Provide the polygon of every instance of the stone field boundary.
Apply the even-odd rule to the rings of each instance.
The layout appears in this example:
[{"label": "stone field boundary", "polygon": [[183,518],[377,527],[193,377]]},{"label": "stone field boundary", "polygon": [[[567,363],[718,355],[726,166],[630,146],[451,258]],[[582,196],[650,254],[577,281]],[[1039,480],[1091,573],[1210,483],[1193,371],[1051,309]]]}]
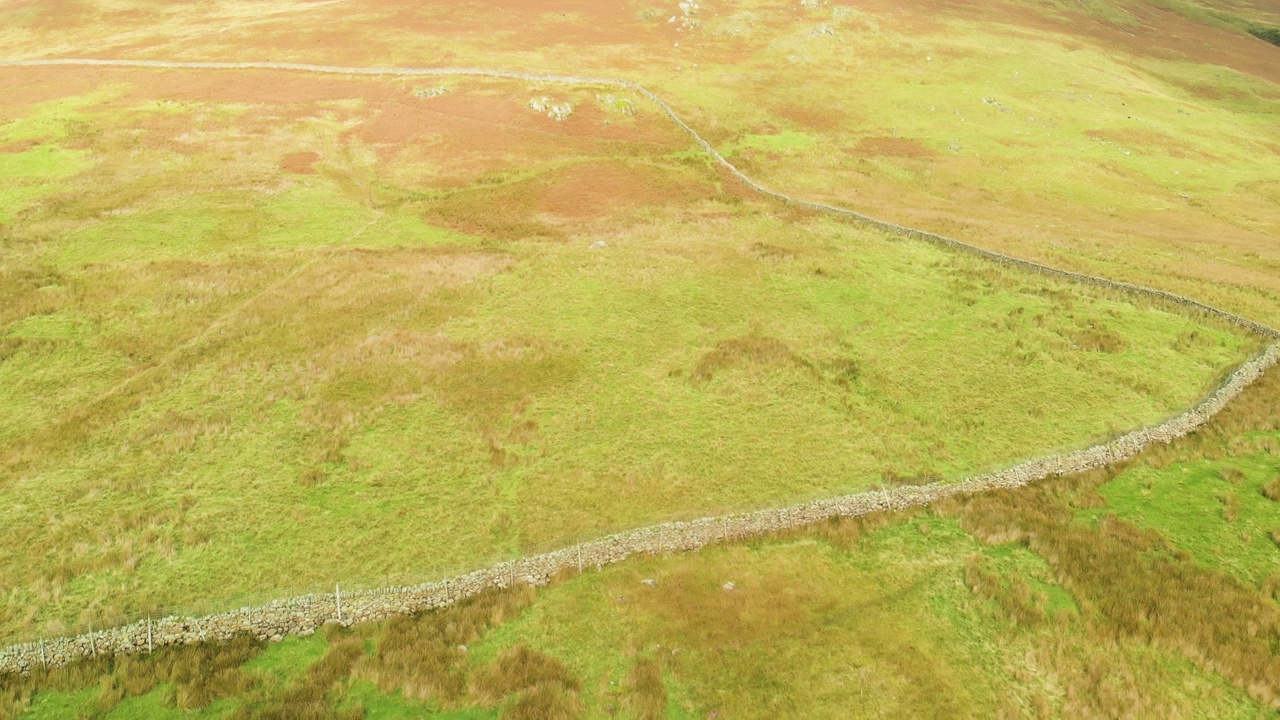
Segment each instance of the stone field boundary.
[{"label": "stone field boundary", "polygon": [[491,588],[507,588],[519,582],[543,585],[558,573],[617,563],[632,555],[689,551],[717,543],[726,543],[833,519],[922,506],[954,495],[1018,487],[1049,477],[1083,472],[1134,457],[1150,444],[1171,442],[1202,426],[1280,360],[1280,330],[1174,293],[1057,268],[1005,255],[943,236],[882,221],[848,209],[792,197],[773,190],[745,175],[684,121],[659,96],[638,83],[623,80],[463,68],[367,68],[268,62],[174,62],[149,60],[41,59],[0,62],[0,67],[83,66],[193,70],[270,70],[366,76],[467,76],[619,88],[635,92],[655,104],[721,166],[754,191],[784,203],[853,220],[888,233],[927,242],[1009,266],[1196,310],[1269,339],[1268,345],[1229,374],[1219,386],[1191,408],[1155,426],[1136,430],[1088,448],[1026,461],[1003,470],[958,481],[862,492],[772,509],[654,525],[505,562],[442,581],[404,587],[304,595],[198,617],[170,616],[73,636],[0,647],[0,675],[60,666],[85,658],[112,654],[150,652],[161,646],[231,638],[240,632],[275,641],[292,634],[307,635],[329,621],[346,625],[445,607]]}]

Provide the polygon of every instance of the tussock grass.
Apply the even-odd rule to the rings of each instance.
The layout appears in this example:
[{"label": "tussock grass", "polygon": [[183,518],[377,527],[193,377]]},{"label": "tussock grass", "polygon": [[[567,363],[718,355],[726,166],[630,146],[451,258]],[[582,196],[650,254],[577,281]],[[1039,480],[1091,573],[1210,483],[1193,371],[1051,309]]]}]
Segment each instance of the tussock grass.
[{"label": "tussock grass", "polygon": [[[526,588],[518,592],[487,594],[447,613],[428,614],[389,621],[378,642],[375,655],[361,662],[355,671],[358,677],[375,682],[385,693],[399,690],[408,698],[432,702],[442,706],[454,706],[469,698],[473,689],[470,682],[466,648],[491,628],[516,616],[533,602],[533,593]],[[488,693],[495,701],[506,696],[509,691],[502,691],[495,685],[503,679],[503,670],[474,689]]]},{"label": "tussock grass", "polygon": [[1264,485],[1261,490],[1264,497],[1274,502],[1280,502],[1280,476],[1277,476]]},{"label": "tussock grass", "polygon": [[656,658],[637,656],[627,675],[624,688],[628,694],[624,703],[629,711],[642,720],[656,720],[665,716],[668,698],[661,661]]}]

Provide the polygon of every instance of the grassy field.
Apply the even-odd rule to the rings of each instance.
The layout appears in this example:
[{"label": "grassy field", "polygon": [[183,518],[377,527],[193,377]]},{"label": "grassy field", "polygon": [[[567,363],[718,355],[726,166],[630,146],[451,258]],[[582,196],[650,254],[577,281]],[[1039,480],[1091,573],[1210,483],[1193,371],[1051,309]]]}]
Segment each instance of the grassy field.
[{"label": "grassy field", "polygon": [[[1273,649],[1280,635],[1280,501],[1266,497],[1260,477],[1278,484],[1280,374],[1273,371],[1209,426],[1187,439],[1147,452],[1123,467],[950,502],[927,510],[825,524],[805,531],[683,555],[634,559],[598,572],[566,576],[549,588],[483,596],[451,610],[260,645],[246,641],[162,651],[152,659],[101,660],[15,683],[2,699],[26,718],[163,716],[274,717],[316,714],[374,718],[721,717],[1272,717],[1280,701],[1280,663]],[[1196,525],[1146,520],[1217,505],[1222,492],[1239,492],[1242,510],[1235,518],[1207,512]],[[1139,518],[1128,495],[1135,483],[1149,492]],[[1203,462],[1245,473],[1206,477]]]},{"label": "grassy field", "polygon": [[[3,488],[10,500],[0,511],[12,549],[2,562],[0,626],[8,633],[55,632],[169,606],[207,608],[336,581],[375,583],[392,574],[425,577],[660,519],[758,507],[874,486],[888,477],[959,477],[1159,420],[1193,402],[1256,342],[1188,317],[878,235],[821,217],[793,214],[737,196],[652,110],[628,116],[588,89],[558,91],[578,106],[570,126],[527,108],[525,89],[501,83],[459,83],[433,98],[407,83],[297,80],[242,87],[224,76],[195,87],[181,72],[111,74],[97,91],[33,103],[0,128],[18,188],[0,260],[4,332]],[[483,120],[504,139],[467,128]]]},{"label": "grassy field", "polygon": [[[414,582],[660,520],[777,505],[900,482],[961,478],[1156,422],[1192,404],[1260,343],[1204,318],[1011,270],[761,200],[717,167],[638,94],[602,88],[456,78],[378,79],[275,72],[0,67],[0,623],[0,643],[97,627],[165,609],[204,612],[322,587]],[[1280,423],[1275,371],[1200,433],[1108,471],[680,556],[644,558],[533,589],[483,596],[451,610],[263,645],[242,639],[0,680],[0,716],[61,717],[852,717],[1271,717],[1280,706]],[[1066,268],[1162,288],[1280,326],[1280,48],[1267,42],[1280,10],[1269,1],[798,0],[429,2],[17,0],[0,4],[0,58],[97,57],[492,68],[628,78],[655,90],[731,161],[770,187]]]}]

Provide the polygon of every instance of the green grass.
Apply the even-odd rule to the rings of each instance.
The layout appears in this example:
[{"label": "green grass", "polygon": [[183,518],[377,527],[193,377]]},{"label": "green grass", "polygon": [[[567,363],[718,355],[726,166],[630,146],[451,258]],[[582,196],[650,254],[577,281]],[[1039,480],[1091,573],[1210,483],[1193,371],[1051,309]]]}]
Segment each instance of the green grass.
[{"label": "green grass", "polygon": [[[88,102],[45,104],[33,112],[50,117],[41,147],[58,147],[58,108],[71,107],[87,141],[85,170],[62,179],[70,188],[26,213],[3,250],[3,292],[5,489],[15,501],[0,512],[13,544],[41,554],[9,553],[1,564],[12,601],[0,612],[4,632],[58,631],[167,607],[211,609],[335,582],[378,584],[391,574],[420,580],[578,539],[670,518],[768,506],[876,486],[886,475],[961,477],[1156,421],[1192,403],[1256,343],[1161,308],[1096,294],[818,217],[790,217],[721,192],[707,167],[668,159],[669,146],[585,146],[566,136],[564,152],[523,170],[529,180],[493,185],[491,170],[457,192],[390,178],[397,166],[358,145],[339,150],[338,135],[376,110],[359,103],[344,110],[354,119],[300,120],[268,138],[248,133],[262,107],[154,106],[141,94],[103,106]],[[631,168],[705,192],[707,200],[654,200],[575,221],[540,196],[598,156],[633,156]],[[184,154],[127,143],[137,113],[193,114],[209,144]],[[275,164],[298,146],[325,150],[316,176],[288,177]],[[444,227],[461,217],[499,221],[464,232]]]},{"label": "green grass", "polygon": [[316,634],[309,637],[291,636],[271,645],[244,665],[245,669],[270,682],[283,686],[295,681],[327,653],[328,645],[324,634]]},{"label": "green grass", "polygon": [[393,720],[429,717],[441,720],[485,720],[499,717],[495,710],[487,708],[470,708],[451,710],[442,710],[425,703],[406,699],[398,693],[392,694],[382,693],[375,684],[366,680],[357,680],[344,690],[345,706],[359,709],[368,720]]},{"label": "green grass", "polygon": [[818,141],[813,137],[804,133],[793,131],[786,131],[773,134],[757,134],[747,135],[733,145],[722,150],[722,154],[726,157],[733,157],[744,150],[782,151],[801,150],[812,148]]},{"label": "green grass", "polygon": [[[1272,452],[1261,452],[1228,459],[1180,462],[1164,468],[1137,468],[1123,474],[1099,490],[1107,500],[1107,511],[1143,527],[1154,529],[1169,539],[1172,544],[1188,552],[1200,563],[1227,571],[1251,585],[1261,586],[1280,574],[1280,547],[1272,539],[1271,533],[1280,528],[1280,505],[1264,496],[1261,487],[1280,474],[1280,462]],[[1263,437],[1280,437],[1272,433]]]},{"label": "green grass", "polygon": [[82,690],[57,692],[45,692],[38,694],[22,716],[31,720],[56,720],[88,713],[95,703],[96,693],[94,688],[87,688]]},{"label": "green grass", "polygon": [[226,718],[232,706],[228,701],[216,701],[195,711],[175,707],[170,699],[171,689],[162,685],[144,695],[124,699],[109,712],[103,716],[106,720],[124,720],[166,718]]}]

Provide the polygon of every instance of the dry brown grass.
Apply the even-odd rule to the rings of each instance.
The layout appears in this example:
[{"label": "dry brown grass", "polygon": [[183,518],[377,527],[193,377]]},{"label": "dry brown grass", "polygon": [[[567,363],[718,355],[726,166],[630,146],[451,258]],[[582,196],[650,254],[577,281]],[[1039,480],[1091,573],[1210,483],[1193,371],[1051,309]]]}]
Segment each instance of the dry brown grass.
[{"label": "dry brown grass", "polygon": [[1004,577],[987,571],[982,568],[980,558],[976,557],[967,565],[965,578],[966,584],[977,596],[994,601],[1001,612],[1014,623],[1021,626],[1031,626],[1044,621],[1047,617],[1046,609],[1047,597],[1042,593],[1034,592],[1026,579],[1018,575]]},{"label": "dry brown grass", "polygon": [[623,687],[628,693],[625,699],[625,705],[628,711],[641,720],[657,720],[664,716],[667,700],[667,693],[661,664],[658,659],[638,655],[628,674]]},{"label": "dry brown grass", "polygon": [[1280,502],[1280,476],[1277,476],[1264,485],[1261,491],[1263,495],[1271,501]]},{"label": "dry brown grass", "polygon": [[472,681],[472,690],[475,698],[485,705],[501,704],[504,698],[511,698],[502,706],[501,717],[522,720],[575,718],[582,714],[583,708],[579,695],[581,684],[557,659],[521,644],[502,651],[493,663],[476,673]]},{"label": "dry brown grass", "polygon": [[376,653],[360,662],[355,671],[356,676],[373,682],[386,692],[400,689],[406,697],[431,701],[446,707],[455,705],[465,699],[471,690],[465,645],[475,642],[486,630],[517,615],[533,602],[534,593],[529,587],[523,587],[511,592],[492,592],[481,595],[444,612],[396,618],[388,622],[380,636]]},{"label": "dry brown grass", "polygon": [[752,335],[722,341],[701,357],[690,375],[695,382],[704,382],[713,378],[716,374],[735,367],[748,366],[775,366],[789,364],[799,364],[804,363],[786,344],[775,338]]}]

